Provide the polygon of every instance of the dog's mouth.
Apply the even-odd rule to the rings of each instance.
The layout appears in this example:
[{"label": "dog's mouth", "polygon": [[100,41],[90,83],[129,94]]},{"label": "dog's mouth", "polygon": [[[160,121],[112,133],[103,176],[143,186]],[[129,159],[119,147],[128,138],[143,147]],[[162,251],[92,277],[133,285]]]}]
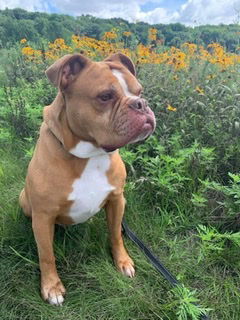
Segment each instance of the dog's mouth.
[{"label": "dog's mouth", "polygon": [[106,146],[104,147],[102,147],[105,152],[110,153],[111,153],[118,149],[120,147]]},{"label": "dog's mouth", "polygon": [[146,115],[146,120],[142,126],[141,129],[134,133],[133,135],[129,136],[126,135],[126,138],[122,140],[119,144],[115,144],[103,145],[101,146],[104,151],[108,153],[111,153],[120,148],[126,145],[126,144],[130,144],[135,143],[139,141],[145,140],[147,138],[152,134],[155,129],[156,123],[153,113]]}]

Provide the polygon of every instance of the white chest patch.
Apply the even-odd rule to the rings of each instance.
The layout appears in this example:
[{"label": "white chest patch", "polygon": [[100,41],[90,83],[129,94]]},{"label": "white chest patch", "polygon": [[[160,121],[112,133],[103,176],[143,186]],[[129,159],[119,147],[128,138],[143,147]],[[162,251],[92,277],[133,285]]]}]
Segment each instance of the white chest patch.
[{"label": "white chest patch", "polygon": [[107,154],[102,148],[96,147],[91,143],[86,141],[80,141],[75,147],[70,150],[69,151],[69,152],[77,157],[82,158],[89,158],[101,155],[107,155]]},{"label": "white chest patch", "polygon": [[70,209],[69,215],[75,223],[83,223],[99,211],[101,205],[111,191],[115,189],[108,181],[106,174],[110,166],[110,157],[108,154],[104,154],[93,157],[89,159],[85,168],[80,178],[76,179],[73,183],[72,187],[73,191],[69,194],[68,199],[74,201]]}]

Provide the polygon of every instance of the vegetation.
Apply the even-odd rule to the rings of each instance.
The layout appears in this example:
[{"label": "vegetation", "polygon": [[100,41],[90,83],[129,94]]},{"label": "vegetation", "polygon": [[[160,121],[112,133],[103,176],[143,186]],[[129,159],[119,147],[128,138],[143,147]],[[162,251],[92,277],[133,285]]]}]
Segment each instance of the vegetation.
[{"label": "vegetation", "polygon": [[[240,58],[238,51],[230,52],[221,45],[225,38],[220,36],[219,42],[204,47],[201,43],[189,43],[186,35],[183,45],[169,48],[157,41],[160,29],[139,23],[134,28],[142,26],[146,36],[143,44],[138,43],[141,33],[132,29],[132,25],[122,31],[109,26],[107,31],[107,20],[100,20],[105,26],[95,38],[89,37],[91,31],[89,21],[99,21],[91,17],[82,17],[75,19],[65,16],[69,23],[62,23],[69,33],[55,26],[52,41],[42,40],[44,28],[39,28],[37,40],[22,34],[18,44],[11,45],[11,49],[2,49],[0,57],[0,218],[0,279],[2,286],[0,294],[0,318],[5,320],[26,319],[30,320],[129,319],[166,319],[173,320],[198,319],[199,312],[208,309],[212,320],[238,320],[240,312],[239,278],[240,214],[240,101],[239,76]],[[44,303],[40,297],[38,259],[30,222],[22,213],[17,204],[18,195],[23,185],[27,166],[32,154],[41,121],[42,107],[50,103],[56,94],[55,89],[45,79],[44,70],[56,59],[65,53],[82,52],[97,61],[116,51],[120,51],[130,56],[136,64],[138,76],[144,87],[144,95],[155,113],[157,120],[156,133],[145,142],[123,148],[121,153],[128,169],[128,181],[125,194],[127,199],[126,219],[133,229],[185,286],[180,288],[171,289],[168,283],[158,274],[134,245],[126,239],[126,245],[137,266],[137,276],[133,279],[127,279],[115,271],[109,252],[104,215],[100,214],[85,224],[66,228],[56,227],[55,249],[59,273],[68,291],[66,302],[62,308],[55,308]],[[8,19],[19,13],[19,19],[32,20],[32,25],[40,18],[62,21],[63,16],[31,13],[19,9],[1,11],[0,26],[4,15]],[[69,27],[72,23],[86,28],[89,34],[82,35]],[[200,28],[191,33],[196,41],[196,33]],[[230,29],[236,26],[221,26]],[[196,301],[199,307],[191,304]]]},{"label": "vegetation", "polygon": [[[28,12],[22,9],[18,8],[12,10],[6,9],[0,11],[0,47],[10,46],[20,40],[26,38],[31,41],[37,42],[40,48],[44,40],[53,41],[60,37],[68,40],[72,34],[90,37],[100,40],[105,32],[112,30],[114,28],[118,28],[121,34],[125,32],[126,34],[131,33],[131,37],[128,41],[128,45],[135,47],[138,43],[148,44],[148,31],[150,27],[148,23],[141,22],[131,23],[125,20],[119,18],[107,19],[102,19],[87,15],[83,15],[75,18],[67,15],[50,14],[35,12]],[[167,46],[174,46],[178,47],[185,42],[190,42],[199,45],[207,45],[214,42],[217,42],[226,47],[228,51],[234,51],[239,46],[240,40],[240,29],[238,23],[229,25],[224,25],[214,26],[210,25],[204,26],[187,27],[179,23],[169,24],[157,24],[151,26],[157,30],[157,37],[158,43]]]}]

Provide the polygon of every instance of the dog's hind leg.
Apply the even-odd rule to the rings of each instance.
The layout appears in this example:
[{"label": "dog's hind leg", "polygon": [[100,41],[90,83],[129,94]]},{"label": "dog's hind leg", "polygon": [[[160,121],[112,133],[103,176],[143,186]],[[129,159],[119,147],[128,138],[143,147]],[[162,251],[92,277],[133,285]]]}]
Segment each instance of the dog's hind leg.
[{"label": "dog's hind leg", "polygon": [[32,215],[32,210],[29,202],[27,198],[25,189],[23,188],[19,196],[19,203],[21,207],[22,208],[25,215],[29,217],[33,216]]}]

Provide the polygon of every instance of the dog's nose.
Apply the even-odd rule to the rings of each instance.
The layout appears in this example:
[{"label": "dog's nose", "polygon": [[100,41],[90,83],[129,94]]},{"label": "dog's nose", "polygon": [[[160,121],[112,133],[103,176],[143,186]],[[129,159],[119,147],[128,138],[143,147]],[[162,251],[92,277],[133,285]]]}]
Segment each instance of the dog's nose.
[{"label": "dog's nose", "polygon": [[131,107],[133,109],[143,112],[145,112],[147,108],[147,101],[145,99],[141,98],[137,98],[133,100],[132,100],[129,105],[129,107]]}]

